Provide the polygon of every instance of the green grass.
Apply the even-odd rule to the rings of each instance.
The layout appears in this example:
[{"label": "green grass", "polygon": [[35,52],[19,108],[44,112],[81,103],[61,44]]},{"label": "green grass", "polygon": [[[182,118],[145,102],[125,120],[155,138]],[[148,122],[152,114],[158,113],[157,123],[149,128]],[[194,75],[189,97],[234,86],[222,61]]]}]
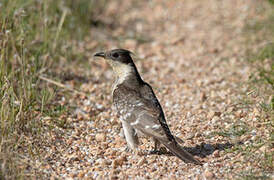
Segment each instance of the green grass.
[{"label": "green grass", "polygon": [[223,131],[218,131],[212,132],[211,136],[218,135],[218,136],[229,137],[234,137],[243,135],[249,132],[248,126],[246,125],[242,122],[237,122],[237,125],[235,122],[231,128],[222,130]]},{"label": "green grass", "polygon": [[[246,26],[246,30],[248,39],[248,43],[255,44],[252,48],[248,49],[247,54],[247,60],[251,63],[255,64],[257,67],[257,74],[253,74],[250,78],[253,83],[259,82],[267,84],[274,88],[274,22],[274,4],[272,0],[269,0],[271,6],[268,11],[264,12],[268,16],[262,20],[258,20],[252,21]],[[256,35],[257,34],[256,38],[252,40],[248,37]],[[268,63],[269,68],[264,67]],[[271,106],[273,107],[273,103]]]},{"label": "green grass", "polygon": [[[274,121],[274,98],[273,94],[274,86],[274,19],[274,1],[269,0],[269,7],[259,13],[265,18],[258,20],[251,20],[246,26],[245,36],[247,37],[247,43],[248,49],[246,56],[247,63],[254,67],[254,72],[250,75],[249,82],[250,88],[256,97],[255,99],[254,96],[247,94],[243,101],[244,102],[248,102],[248,107],[255,107],[260,108],[261,112],[260,117],[257,117],[258,121],[262,123],[265,130],[272,131]],[[273,131],[270,137],[256,139],[253,143],[243,148],[236,146],[230,151],[237,151],[244,155],[244,156],[247,161],[256,161],[257,169],[253,171],[243,172],[238,175],[239,179],[271,179],[270,175],[273,171],[273,152],[269,149],[273,148]],[[263,146],[266,146],[268,150],[260,153],[263,157],[259,158],[255,156],[255,152]]]},{"label": "green grass", "polygon": [[251,172],[246,172],[239,175],[241,177],[237,179],[241,180],[271,180],[271,177],[270,177],[266,175],[255,175],[259,172],[249,171]]},{"label": "green grass", "polygon": [[[268,43],[263,47],[258,49],[257,52],[250,55],[249,56],[248,60],[252,63],[256,63],[257,67],[257,74],[254,75],[254,74],[250,76],[250,80],[254,83],[258,82],[263,83],[265,83],[269,85],[273,88],[274,88],[274,47],[274,41]],[[267,63],[269,63],[270,68],[268,69],[266,69],[264,65]],[[274,28],[273,26],[273,30],[274,32]],[[273,36],[274,38],[274,34],[273,32]],[[271,106],[273,107],[273,103]],[[270,37],[269,37],[270,39],[272,38]],[[274,22],[274,17],[273,20]]]},{"label": "green grass", "polygon": [[[250,126],[249,122],[245,122],[238,119],[234,121],[232,126],[221,131],[216,131],[209,135],[212,136],[217,135],[231,139],[245,137],[253,130],[269,132],[272,134],[266,136],[255,138],[247,144],[243,144],[246,142],[235,143],[232,148],[226,149],[226,153],[240,153],[247,165],[247,167],[249,162],[255,166],[252,170],[243,170],[242,172],[235,174],[235,179],[271,179],[271,175],[273,171],[273,152],[271,152],[271,148],[273,148],[273,138],[274,112],[274,97],[273,95],[274,85],[274,12],[274,1],[269,1],[269,5],[265,10],[264,7],[258,7],[260,15],[264,17],[257,20],[251,19],[245,28],[244,35],[246,38],[246,42],[247,50],[245,60],[246,58],[246,63],[254,69],[250,76],[248,84],[249,84],[249,90],[244,93],[241,99],[238,100],[237,104],[237,108],[242,109],[250,109],[252,114],[253,108],[257,108],[260,109],[260,115],[256,116],[256,123],[260,124],[261,128]],[[259,149],[263,147],[267,148],[265,152],[263,152]]]},{"label": "green grass", "polygon": [[[93,21],[96,21],[95,14],[101,12],[106,4],[105,1],[85,0],[74,1],[74,0],[61,1],[47,0],[42,1],[32,0],[4,0],[0,2],[0,120],[0,179],[20,179],[24,177],[26,166],[19,166],[17,162],[19,153],[18,148],[22,142],[18,141],[22,135],[28,135],[37,136],[41,133],[43,124],[40,119],[45,116],[57,117],[66,112],[65,108],[53,102],[56,98],[56,90],[39,79],[40,75],[50,70],[51,72],[58,68],[58,63],[61,58],[68,60],[76,59],[82,55],[73,51],[73,41],[82,40],[88,33]],[[54,121],[61,127],[65,127],[65,121]],[[34,145],[29,145],[30,152],[35,149]]]},{"label": "green grass", "polygon": [[268,0],[269,2],[269,3],[274,5],[274,0]]},{"label": "green grass", "polygon": [[[268,90],[263,92],[266,100],[261,102],[260,106],[262,110],[273,116],[274,106],[274,97],[272,96],[274,87],[274,22],[274,5],[273,0],[269,0],[269,6],[270,6],[267,10],[263,8],[263,12],[260,13],[265,15],[264,19],[250,21],[246,26],[247,40],[249,44],[253,44],[252,47],[247,50],[247,59],[249,63],[256,67],[256,71],[250,75],[251,86],[253,86],[256,91],[262,87],[266,87],[264,88]],[[257,36],[254,37],[255,33]]]}]

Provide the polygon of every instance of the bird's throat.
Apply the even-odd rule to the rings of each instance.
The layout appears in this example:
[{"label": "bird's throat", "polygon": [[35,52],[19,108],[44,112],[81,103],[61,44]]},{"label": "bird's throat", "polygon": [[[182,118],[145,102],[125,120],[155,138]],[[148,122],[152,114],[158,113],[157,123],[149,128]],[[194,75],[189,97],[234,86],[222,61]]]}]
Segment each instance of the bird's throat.
[{"label": "bird's throat", "polygon": [[135,85],[140,83],[141,79],[137,70],[134,64],[125,64],[118,62],[113,61],[109,61],[109,63],[111,66],[113,70],[115,75],[116,75],[116,80],[113,88],[115,89],[115,87],[119,84],[125,83],[128,84]]}]

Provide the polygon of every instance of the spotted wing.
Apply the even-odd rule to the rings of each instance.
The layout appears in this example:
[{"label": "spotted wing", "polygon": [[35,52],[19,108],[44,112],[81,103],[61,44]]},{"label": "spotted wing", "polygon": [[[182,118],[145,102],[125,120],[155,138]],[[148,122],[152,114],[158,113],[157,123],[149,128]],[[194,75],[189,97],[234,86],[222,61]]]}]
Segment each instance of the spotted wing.
[{"label": "spotted wing", "polygon": [[132,126],[147,135],[155,138],[162,141],[173,141],[174,137],[172,136],[166,123],[162,109],[155,95],[154,94],[152,88],[148,84],[144,83],[139,89],[133,89],[121,84],[117,86],[113,93],[113,98],[114,104],[122,121],[127,121]]},{"label": "spotted wing", "polygon": [[202,165],[198,160],[197,160],[190,154],[186,151],[176,142],[169,129],[165,119],[164,114],[160,105],[152,89],[148,84],[144,83],[140,89],[133,89],[129,88],[124,85],[118,85],[118,87],[113,93],[114,103],[121,116],[123,121],[127,121],[131,126],[147,135],[152,137],[156,139],[162,143],[175,155],[185,162],[189,162]]}]

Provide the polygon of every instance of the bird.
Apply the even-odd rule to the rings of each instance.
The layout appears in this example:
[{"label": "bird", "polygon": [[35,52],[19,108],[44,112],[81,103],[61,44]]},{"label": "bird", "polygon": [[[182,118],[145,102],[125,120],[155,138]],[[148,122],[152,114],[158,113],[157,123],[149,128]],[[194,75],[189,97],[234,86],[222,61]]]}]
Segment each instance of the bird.
[{"label": "bird", "polygon": [[122,126],[127,144],[130,149],[134,151],[138,148],[139,143],[138,136],[138,131],[154,140],[154,148],[152,152],[156,152],[162,143],[170,152],[185,162],[201,165],[200,161],[196,159],[181,146],[171,132],[166,121],[164,113],[160,104],[151,86],[142,79],[131,56],[133,54],[131,51],[123,49],[114,49],[112,50],[95,53],[94,56],[104,58],[112,68],[116,77],[116,79],[112,87],[112,97],[114,107],[116,110],[120,120],[122,122]]}]

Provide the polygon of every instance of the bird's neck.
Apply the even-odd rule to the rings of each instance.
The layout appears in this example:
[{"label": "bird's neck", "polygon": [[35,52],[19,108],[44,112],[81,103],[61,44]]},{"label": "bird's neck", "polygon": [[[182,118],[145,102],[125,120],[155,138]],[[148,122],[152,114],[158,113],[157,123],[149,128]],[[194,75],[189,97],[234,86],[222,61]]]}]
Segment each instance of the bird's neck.
[{"label": "bird's neck", "polygon": [[131,64],[124,64],[116,62],[113,62],[109,64],[111,65],[116,76],[116,79],[115,86],[119,84],[120,84],[124,83],[132,86],[136,86],[143,82],[138,72],[136,67],[133,63]]}]

